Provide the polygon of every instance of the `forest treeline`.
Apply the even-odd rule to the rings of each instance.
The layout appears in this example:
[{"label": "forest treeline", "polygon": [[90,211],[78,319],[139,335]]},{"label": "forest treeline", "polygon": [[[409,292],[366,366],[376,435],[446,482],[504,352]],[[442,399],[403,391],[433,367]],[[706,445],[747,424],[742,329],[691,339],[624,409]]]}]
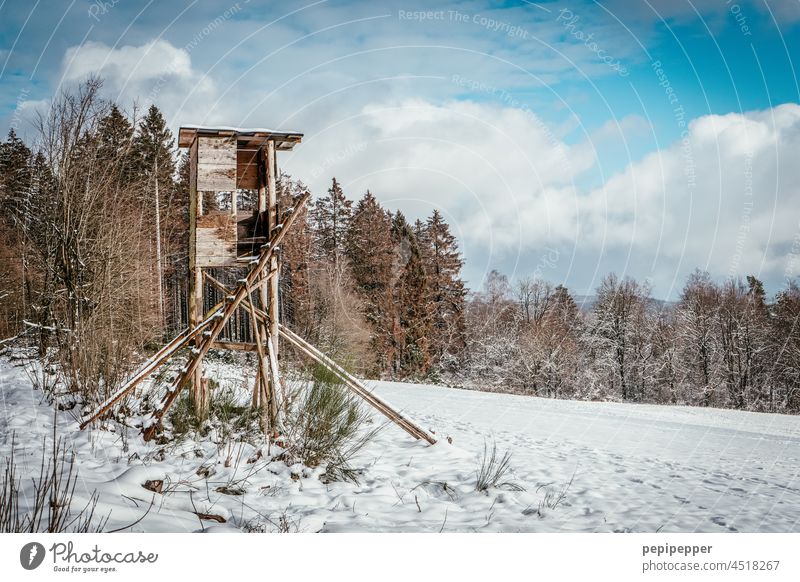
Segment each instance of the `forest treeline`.
[{"label": "forest treeline", "polygon": [[[700,270],[689,277],[676,304],[655,301],[647,284],[610,274],[602,280],[590,307],[580,308],[566,287],[530,277],[511,282],[497,270],[490,273],[479,291],[469,292],[461,277],[463,261],[456,239],[439,211],[413,222],[382,207],[370,191],[354,201],[334,177],[328,190],[317,195],[287,235],[281,250],[281,312],[284,323],[358,372],[369,377],[455,383],[475,388],[560,398],[603,399],[800,412],[800,287],[792,281],[775,298],[768,298],[759,279],[716,281]],[[158,107],[127,113],[100,97],[101,81],[91,79],[77,89],[60,93],[36,120],[35,139],[26,144],[11,130],[0,151],[0,342],[23,336],[62,367],[69,389],[95,403],[117,385],[143,355],[186,325],[188,164]],[[301,181],[282,174],[279,183],[279,204],[286,209],[307,190]],[[246,210],[254,196],[244,191],[239,201]],[[212,209],[225,201],[207,198],[203,207]]]}]

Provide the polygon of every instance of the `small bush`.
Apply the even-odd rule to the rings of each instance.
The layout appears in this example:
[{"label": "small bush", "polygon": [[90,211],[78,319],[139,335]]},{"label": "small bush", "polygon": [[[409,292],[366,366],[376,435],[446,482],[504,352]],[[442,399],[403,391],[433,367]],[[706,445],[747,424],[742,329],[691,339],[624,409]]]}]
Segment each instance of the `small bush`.
[{"label": "small bush", "polygon": [[496,442],[493,442],[490,452],[485,442],[482,460],[476,471],[476,490],[480,492],[485,492],[492,488],[506,489],[512,491],[524,491],[523,487],[516,483],[505,479],[506,475],[510,469],[510,465],[511,453],[507,450],[502,457],[498,457],[497,447]]},{"label": "small bush", "polygon": [[291,398],[292,404],[288,409],[285,420],[285,431],[287,450],[290,462],[300,462],[310,467],[325,466],[325,477],[331,481],[340,480],[357,483],[357,472],[348,464],[353,456],[370,441],[379,429],[363,432],[362,428],[368,418],[360,402],[346,391],[345,387],[338,383],[315,379],[305,391],[295,391]]},{"label": "small bush", "polygon": [[217,388],[212,390],[208,417],[205,421],[198,418],[195,411],[194,400],[191,391],[186,391],[175,403],[169,415],[173,436],[177,438],[186,437],[194,433],[205,435],[209,427],[217,427],[223,436],[223,440],[228,440],[238,435],[249,434],[254,431],[257,425],[260,412],[250,407],[249,402],[243,403],[238,399],[234,390]]},{"label": "small bush", "polygon": [[194,400],[190,391],[186,391],[183,395],[179,397],[172,408],[169,417],[171,423],[174,436],[180,438],[200,429],[202,424],[195,413]]}]

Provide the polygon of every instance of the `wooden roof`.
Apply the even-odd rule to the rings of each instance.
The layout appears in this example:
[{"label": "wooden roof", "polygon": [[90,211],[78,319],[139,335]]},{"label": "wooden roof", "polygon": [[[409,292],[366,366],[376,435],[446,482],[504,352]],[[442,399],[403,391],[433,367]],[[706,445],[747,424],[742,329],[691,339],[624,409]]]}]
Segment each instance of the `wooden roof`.
[{"label": "wooden roof", "polygon": [[303,134],[299,132],[283,131],[261,128],[211,127],[191,125],[185,125],[180,128],[179,133],[178,145],[182,148],[190,147],[197,135],[225,137],[236,136],[237,140],[237,149],[257,149],[270,140],[274,141],[277,150],[290,150],[302,140]]}]

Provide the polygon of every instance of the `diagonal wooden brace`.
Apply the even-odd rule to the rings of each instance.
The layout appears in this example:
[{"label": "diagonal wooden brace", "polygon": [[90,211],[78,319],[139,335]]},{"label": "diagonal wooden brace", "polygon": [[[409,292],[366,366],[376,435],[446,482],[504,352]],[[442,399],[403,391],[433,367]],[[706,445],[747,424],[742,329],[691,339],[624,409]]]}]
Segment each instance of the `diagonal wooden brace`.
[{"label": "diagonal wooden brace", "polygon": [[362,398],[389,419],[416,439],[426,440],[430,444],[435,444],[436,440],[430,435],[376,396],[359,381],[333,360],[283,325],[279,324],[279,333],[297,349],[333,373],[352,391]]}]

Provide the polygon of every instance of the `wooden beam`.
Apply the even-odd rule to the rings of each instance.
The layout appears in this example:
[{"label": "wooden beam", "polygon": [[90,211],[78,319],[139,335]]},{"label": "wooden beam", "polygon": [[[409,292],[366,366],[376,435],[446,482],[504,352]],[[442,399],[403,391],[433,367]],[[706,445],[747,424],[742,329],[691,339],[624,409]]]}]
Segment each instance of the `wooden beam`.
[{"label": "wooden beam", "polygon": [[265,433],[277,425],[277,416],[273,415],[274,399],[274,394],[270,395],[269,390],[268,369],[267,356],[263,347],[261,334],[259,329],[260,325],[256,315],[252,299],[252,291],[248,287],[247,294],[248,298],[247,303],[249,307],[251,316],[251,323],[256,342],[258,357],[258,365],[259,383],[265,397],[262,403],[264,411],[264,424],[263,428]]},{"label": "wooden beam", "polygon": [[[256,317],[259,322],[267,322],[269,318],[268,314],[251,303],[250,299],[244,299],[242,302],[242,306],[248,309],[248,313],[251,306],[255,312]],[[204,273],[205,278],[215,287],[227,296],[231,296],[234,292],[214,277],[207,273]],[[251,291],[255,290],[259,286],[263,285],[263,282],[260,282],[251,287]]]},{"label": "wooden beam", "polygon": [[[270,271],[276,271],[271,280],[267,281],[267,292],[268,312],[270,316],[269,333],[273,349],[274,356],[277,360],[279,349],[279,332],[278,328],[279,316],[279,271],[277,254],[273,254],[270,265]],[[266,145],[266,160],[267,196],[268,230],[270,234],[277,226],[279,218],[278,214],[276,177],[277,167],[274,141],[269,141]]]},{"label": "wooden beam", "polygon": [[274,346],[270,337],[268,335],[266,346],[272,386],[272,398],[270,404],[270,412],[277,420],[278,411],[277,392],[279,386],[282,392],[282,401],[286,404],[286,395],[283,383],[281,381],[279,372],[277,359]]},{"label": "wooden beam", "polygon": [[217,349],[224,349],[236,351],[241,351],[252,352],[257,350],[256,344],[247,342],[223,341],[215,341],[213,347]]},{"label": "wooden beam", "polygon": [[424,430],[417,426],[375,395],[367,388],[334,361],[319,350],[295,334],[283,325],[279,325],[279,333],[300,351],[336,375],[349,388],[397,425],[416,439],[422,439],[431,444],[435,444],[436,440]]}]

